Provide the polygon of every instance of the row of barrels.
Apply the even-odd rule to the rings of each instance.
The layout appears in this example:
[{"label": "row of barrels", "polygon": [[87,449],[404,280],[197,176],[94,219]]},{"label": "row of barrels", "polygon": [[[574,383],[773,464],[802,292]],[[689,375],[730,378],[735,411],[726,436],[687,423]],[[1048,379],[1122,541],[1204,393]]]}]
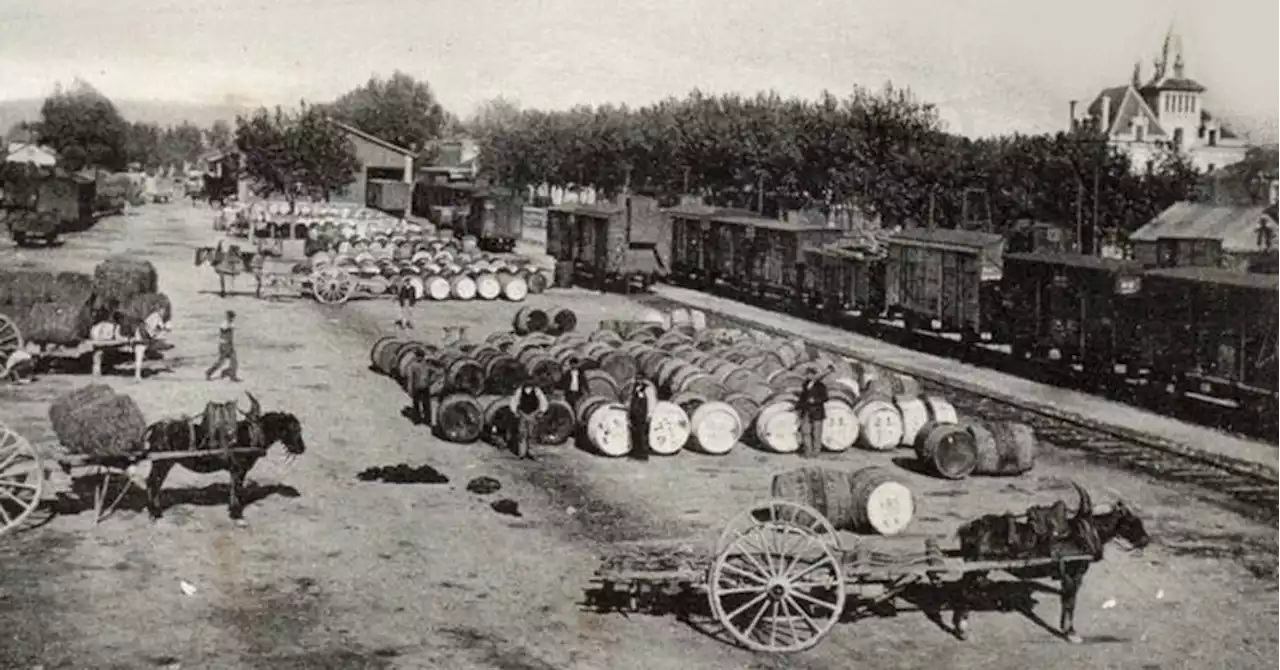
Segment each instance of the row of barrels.
[{"label": "row of barrels", "polygon": [[310,241],[303,254],[314,259],[317,255],[332,258],[352,257],[358,262],[370,259],[377,260],[386,259],[401,263],[415,263],[433,262],[441,264],[454,263],[495,262],[522,258],[511,256],[498,257],[480,252],[473,237],[465,238],[461,241],[441,239],[417,235],[397,236],[369,241],[361,240],[329,243],[323,239]]},{"label": "row of barrels", "polygon": [[985,424],[960,418],[946,399],[923,394],[916,379],[840,358],[811,354],[802,341],[732,330],[679,328],[667,331],[656,323],[608,321],[592,334],[566,333],[556,338],[523,338],[521,348],[540,348],[559,365],[581,365],[588,396],[622,401],[637,372],[655,384],[661,396],[683,409],[690,422],[692,443],[707,453],[726,453],[744,438],[771,452],[792,453],[800,449],[800,418],[794,410],[798,392],[805,378],[822,377],[829,391],[821,439],[824,450],[841,452],[855,445],[875,452],[905,447],[916,449],[918,459],[935,475],[959,479],[971,474],[1020,474],[1034,464],[1035,437],[1029,426],[1010,423]]}]

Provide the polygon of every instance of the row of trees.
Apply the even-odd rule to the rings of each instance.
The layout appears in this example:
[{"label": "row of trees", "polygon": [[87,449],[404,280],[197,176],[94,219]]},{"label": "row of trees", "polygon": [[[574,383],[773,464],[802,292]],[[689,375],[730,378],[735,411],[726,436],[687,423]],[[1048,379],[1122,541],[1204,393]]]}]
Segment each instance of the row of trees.
[{"label": "row of trees", "polygon": [[[763,93],[755,96],[691,94],[635,109],[617,105],[581,106],[565,111],[523,110],[501,99],[486,106],[468,124],[481,145],[482,169],[493,179],[518,185],[547,185],[564,188],[589,187],[610,195],[629,181],[632,188],[670,194],[685,191],[701,194],[720,205],[752,207],[762,200],[766,209],[853,202],[891,225],[926,220],[931,209],[942,227],[952,225],[965,211],[986,214],[985,200],[996,226],[1024,217],[1073,222],[1079,213],[1089,226],[1095,217],[1101,228],[1132,230],[1174,200],[1188,196],[1198,177],[1185,158],[1171,152],[1146,171],[1132,172],[1128,161],[1087,129],[1067,134],[1006,137],[974,140],[946,133],[933,106],[917,100],[909,90],[887,85],[877,92],[859,87],[843,98],[828,93],[810,101]],[[974,198],[973,189],[983,189],[989,198]]]},{"label": "row of trees", "polygon": [[66,90],[60,86],[42,104],[39,121],[20,123],[7,134],[7,139],[38,142],[56,150],[62,167],[72,170],[93,167],[122,172],[129,164],[137,164],[149,170],[195,162],[208,149],[229,149],[232,145],[231,125],[224,121],[215,122],[211,128],[203,129],[187,122],[169,128],[153,123],[126,121],[109,98],[84,81],[78,79]]}]

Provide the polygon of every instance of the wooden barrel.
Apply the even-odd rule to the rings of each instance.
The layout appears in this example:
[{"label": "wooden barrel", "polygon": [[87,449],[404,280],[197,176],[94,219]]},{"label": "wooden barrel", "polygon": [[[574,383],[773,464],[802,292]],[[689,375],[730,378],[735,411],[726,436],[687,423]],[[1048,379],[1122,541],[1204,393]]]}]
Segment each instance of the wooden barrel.
[{"label": "wooden barrel", "polygon": [[576,329],[578,322],[576,315],[573,311],[567,308],[558,308],[550,315],[550,332],[561,334],[573,331]]},{"label": "wooden barrel", "polygon": [[410,342],[400,347],[394,361],[395,366],[392,376],[403,385],[408,377],[408,367],[417,360],[423,357],[430,351],[434,350],[434,347],[429,347],[423,343],[419,342]]},{"label": "wooden barrel", "polygon": [[793,400],[782,400],[764,405],[753,423],[755,435],[761,446],[777,453],[794,453],[800,449],[799,428],[799,418],[795,411]]},{"label": "wooden barrel", "polygon": [[732,406],[722,402],[708,402],[699,404],[690,417],[691,447],[703,453],[715,455],[724,455],[735,447],[741,436],[745,425],[737,410]]},{"label": "wooden barrel", "polygon": [[549,320],[546,313],[542,310],[530,306],[526,306],[521,308],[517,311],[513,320],[513,330],[518,334],[523,335],[534,332],[542,332],[546,330],[549,324]]},{"label": "wooden barrel", "polygon": [[532,272],[526,278],[528,293],[535,294],[541,294],[548,288],[550,283],[547,276],[541,272]]},{"label": "wooden barrel", "polygon": [[378,353],[378,359],[376,366],[379,372],[389,377],[394,377],[398,367],[397,365],[401,349],[410,343],[406,340],[402,340],[398,339],[381,347]]},{"label": "wooden barrel", "polygon": [[610,399],[612,401],[621,401],[621,397],[618,385],[612,376],[600,370],[584,370],[581,380],[587,394]]},{"label": "wooden barrel", "polygon": [[513,357],[497,351],[495,355],[486,356],[483,361],[477,360],[484,367],[485,379],[485,390],[492,394],[508,395],[515,392],[523,382],[525,378],[525,367]]},{"label": "wooden barrel", "polygon": [[681,393],[670,398],[670,402],[679,406],[692,418],[697,409],[708,402],[706,398],[695,393]]},{"label": "wooden barrel", "polygon": [[774,475],[771,484],[771,497],[807,505],[823,515],[836,530],[857,531],[859,519],[865,516],[854,509],[855,503],[851,473],[820,467],[805,467]]},{"label": "wooden barrel", "polygon": [[861,532],[874,532],[881,535],[890,536],[900,533],[908,527],[914,515],[914,499],[911,491],[898,477],[894,470],[886,467],[873,466],[858,470],[850,477],[849,482],[853,500],[853,530]]},{"label": "wooden barrel", "polygon": [[599,454],[610,457],[622,457],[631,451],[631,445],[626,408],[620,403],[608,401],[587,404],[580,421],[587,443]]},{"label": "wooden barrel", "polygon": [[456,393],[447,395],[440,401],[437,411],[436,426],[441,438],[456,443],[472,443],[480,437],[484,422],[484,410],[472,395]]},{"label": "wooden barrel", "polygon": [[894,449],[901,445],[903,427],[901,414],[893,403],[883,397],[872,395],[864,398],[854,409],[860,428],[858,445],[866,449],[876,451],[885,451]]},{"label": "wooden barrel", "polygon": [[914,447],[917,443],[917,437],[922,427],[929,422],[955,424],[958,420],[955,409],[946,399],[935,396],[907,396],[901,395],[894,398],[894,403],[901,415],[903,427],[901,445],[907,447]]},{"label": "wooden barrel", "polygon": [[824,405],[824,419],[822,425],[821,443],[823,448],[829,451],[841,452],[847,450],[856,443],[860,431],[858,419],[856,414],[848,403],[840,400],[829,400]]},{"label": "wooden barrel", "polygon": [[524,278],[514,275],[502,273],[498,277],[501,288],[502,297],[510,301],[517,302],[523,301],[527,296],[529,292],[528,284]]},{"label": "wooden barrel", "polygon": [[753,425],[760,411],[760,401],[743,394],[732,394],[726,397],[721,401],[733,408],[738,415],[744,433]]},{"label": "wooden barrel", "polygon": [[452,297],[461,300],[471,300],[475,298],[477,294],[477,286],[475,280],[465,274],[461,274],[454,277],[450,283],[450,293]]},{"label": "wooden barrel", "polygon": [[672,455],[680,451],[688,441],[691,430],[689,417],[681,407],[668,401],[660,401],[653,406],[649,424],[649,448],[652,453],[659,455]]},{"label": "wooden barrel", "polygon": [[634,358],[619,351],[611,351],[603,356],[598,360],[599,368],[611,376],[619,388],[634,380],[638,371],[638,366]]},{"label": "wooden barrel", "polygon": [[436,301],[443,301],[449,299],[452,292],[452,287],[449,280],[439,275],[433,275],[423,279],[424,289],[424,293],[426,297]]},{"label": "wooden barrel", "polygon": [[1013,422],[998,422],[985,426],[976,422],[967,422],[961,425],[974,437],[977,462],[974,469],[974,474],[991,475],[1019,475],[1027,472],[1034,468],[1037,447],[1037,439],[1033,428],[1025,424]]},{"label": "wooden barrel", "polygon": [[540,350],[529,353],[522,361],[525,371],[525,379],[547,392],[551,392],[557,388],[562,378],[563,370],[561,365]]},{"label": "wooden barrel", "polygon": [[963,479],[973,472],[977,463],[977,447],[973,434],[964,427],[954,423],[929,422],[919,430],[919,434],[915,449],[916,458],[926,471],[944,478],[956,480]]},{"label": "wooden barrel", "polygon": [[516,417],[510,406],[510,398],[506,396],[495,395],[481,397],[478,401],[484,409],[483,419],[484,427],[482,434],[484,440],[501,448],[506,448],[516,428]]},{"label": "wooden barrel", "polygon": [[501,285],[498,280],[494,275],[487,273],[481,273],[475,279],[476,295],[483,300],[492,300],[496,299],[501,295],[502,289]]},{"label": "wooden barrel", "polygon": [[393,344],[403,341],[394,336],[383,336],[374,342],[370,351],[370,356],[371,366],[381,373],[386,374],[381,365],[382,355],[382,351]]},{"label": "wooden barrel", "polygon": [[545,445],[560,445],[572,437],[576,426],[573,408],[563,400],[555,399],[549,401],[547,409],[539,416],[535,426],[535,443]]},{"label": "wooden barrel", "polygon": [[471,395],[478,395],[483,391],[485,383],[485,373],[484,368],[467,354],[457,349],[451,349],[429,354],[427,357],[436,359],[444,369],[444,386],[446,391]]}]

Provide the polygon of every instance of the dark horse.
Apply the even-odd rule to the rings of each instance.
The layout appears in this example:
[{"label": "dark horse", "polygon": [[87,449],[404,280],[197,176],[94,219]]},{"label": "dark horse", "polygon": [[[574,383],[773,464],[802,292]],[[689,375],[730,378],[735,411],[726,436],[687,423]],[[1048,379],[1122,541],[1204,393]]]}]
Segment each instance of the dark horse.
[{"label": "dark horse", "polygon": [[243,519],[243,486],[248,473],[269,447],[282,443],[291,459],[306,452],[300,421],[294,414],[283,412],[261,412],[257,399],[247,392],[252,406],[243,419],[237,421],[235,448],[260,448],[262,452],[222,454],[218,446],[207,440],[205,427],[189,418],[161,420],[149,426],[144,434],[145,453],[206,451],[210,453],[167,460],[154,460],[147,481],[148,512],[153,519],[161,518],[160,492],[164,482],[173,467],[178,464],[190,471],[202,474],[226,471],[230,474],[229,516],[236,521]]}]

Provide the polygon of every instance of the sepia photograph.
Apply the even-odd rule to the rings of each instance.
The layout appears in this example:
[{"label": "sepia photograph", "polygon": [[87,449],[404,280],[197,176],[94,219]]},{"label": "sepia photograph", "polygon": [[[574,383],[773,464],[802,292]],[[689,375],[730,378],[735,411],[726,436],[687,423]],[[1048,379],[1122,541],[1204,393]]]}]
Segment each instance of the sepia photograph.
[{"label": "sepia photograph", "polygon": [[1029,0],[732,0],[470,0],[0,0],[0,670],[1269,670],[1280,664],[1280,5],[1274,0]]}]

